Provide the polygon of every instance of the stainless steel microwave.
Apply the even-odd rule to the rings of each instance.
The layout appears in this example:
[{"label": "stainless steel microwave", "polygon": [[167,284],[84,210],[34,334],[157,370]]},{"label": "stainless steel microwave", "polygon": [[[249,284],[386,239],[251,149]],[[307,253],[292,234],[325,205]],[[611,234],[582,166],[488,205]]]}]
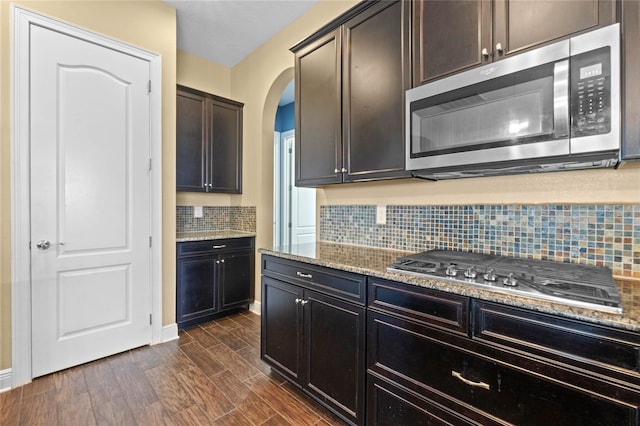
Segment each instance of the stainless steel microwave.
[{"label": "stainless steel microwave", "polygon": [[414,176],[437,180],[454,178],[616,166],[619,160],[620,137],[620,27],[615,24],[423,85],[406,91],[406,169],[414,171]]}]

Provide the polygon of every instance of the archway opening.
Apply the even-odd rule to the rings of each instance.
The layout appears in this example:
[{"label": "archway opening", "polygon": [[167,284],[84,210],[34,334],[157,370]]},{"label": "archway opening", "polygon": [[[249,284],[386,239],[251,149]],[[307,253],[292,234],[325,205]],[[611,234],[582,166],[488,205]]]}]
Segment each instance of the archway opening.
[{"label": "archway opening", "polygon": [[315,225],[316,199],[315,189],[295,187],[295,106],[294,97],[295,89],[294,82],[292,78],[282,93],[279,100],[275,120],[274,128],[273,209],[273,244],[277,246],[314,242],[316,233]]}]

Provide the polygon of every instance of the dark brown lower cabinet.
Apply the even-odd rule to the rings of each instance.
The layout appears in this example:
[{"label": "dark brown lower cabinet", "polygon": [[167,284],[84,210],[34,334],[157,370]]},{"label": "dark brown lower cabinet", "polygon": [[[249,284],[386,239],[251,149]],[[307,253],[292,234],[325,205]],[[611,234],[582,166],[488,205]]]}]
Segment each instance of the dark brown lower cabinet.
[{"label": "dark brown lower cabinet", "polygon": [[[526,352],[521,341],[517,342],[505,335],[499,339],[500,344],[449,330],[437,318],[418,320],[402,314],[402,306],[391,306],[387,312],[381,303],[368,309],[367,361],[368,369],[367,424],[464,424],[501,425],[506,424],[529,425],[637,425],[639,420],[640,392],[637,381],[637,371],[627,371],[628,383],[621,380],[622,374],[616,366],[611,367],[611,374],[606,374],[606,367],[601,360],[592,362],[597,369],[590,371],[586,360],[578,365],[563,361],[562,354],[544,354],[544,337],[536,336],[536,352]],[[594,330],[594,326],[571,321],[555,324],[552,319],[537,314],[528,331],[526,322],[521,321],[517,336],[538,335],[542,329],[541,321],[552,322],[548,329],[565,332],[565,339],[570,339],[570,334],[600,336],[610,352],[617,351],[609,334]],[[427,293],[432,297],[434,291],[398,284],[398,291],[405,295],[397,300],[410,300],[409,293]],[[480,322],[478,314],[488,309],[492,304],[481,304],[482,309],[473,309],[472,324]],[[621,350],[627,350],[628,339],[619,342]],[[588,350],[581,354],[586,357],[596,352]],[[510,315],[521,314],[523,310],[515,309]],[[492,330],[486,330],[484,336],[492,336]],[[446,302],[447,294],[443,292],[442,303]],[[444,311],[435,307],[430,312]],[[519,345],[510,349],[511,342]],[[409,315],[414,310],[405,309]],[[386,282],[386,289],[393,285]],[[575,354],[580,348],[571,349]],[[582,340],[574,338],[574,343]]]},{"label": "dark brown lower cabinet", "polygon": [[541,365],[538,371],[528,371],[516,365],[508,365],[501,361],[456,346],[453,341],[448,343],[424,326],[416,326],[407,321],[373,312],[369,323],[370,335],[369,365],[371,370],[413,390],[422,396],[426,404],[447,406],[452,412],[464,415],[471,422],[475,421],[483,424],[560,425],[634,425],[638,416],[637,400],[626,402],[616,387],[587,376],[581,378],[582,386],[576,386],[576,382],[562,382],[566,372]]},{"label": "dark brown lower cabinet", "polygon": [[364,424],[365,352],[366,321],[364,303],[360,304],[345,300],[323,292],[322,288],[330,281],[339,286],[341,281],[336,272],[323,268],[308,269],[303,263],[296,269],[296,262],[289,261],[284,266],[294,268],[288,280],[280,274],[277,279],[266,275],[263,260],[262,295],[262,325],[261,356],[273,369],[350,424]]},{"label": "dark brown lower cabinet", "polygon": [[213,240],[186,242],[178,242],[177,248],[176,317],[178,328],[183,329],[212,319],[224,312],[235,308],[246,307],[254,301],[254,258],[254,237],[223,240]]},{"label": "dark brown lower cabinet", "polygon": [[270,256],[262,255],[262,326],[261,357],[276,371],[350,424],[390,425],[640,425],[640,334],[584,321],[476,299],[470,297]]}]

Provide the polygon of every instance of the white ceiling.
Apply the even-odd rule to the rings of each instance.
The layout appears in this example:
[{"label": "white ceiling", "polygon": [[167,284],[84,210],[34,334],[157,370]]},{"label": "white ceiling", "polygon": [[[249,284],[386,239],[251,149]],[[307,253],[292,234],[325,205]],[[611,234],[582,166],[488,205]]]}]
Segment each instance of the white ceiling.
[{"label": "white ceiling", "polygon": [[163,0],[177,9],[177,48],[228,67],[232,67],[316,4],[319,0]]}]

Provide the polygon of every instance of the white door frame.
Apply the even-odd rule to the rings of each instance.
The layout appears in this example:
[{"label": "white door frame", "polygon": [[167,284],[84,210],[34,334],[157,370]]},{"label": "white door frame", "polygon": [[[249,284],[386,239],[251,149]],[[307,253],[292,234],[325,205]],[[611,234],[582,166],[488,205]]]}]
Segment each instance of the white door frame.
[{"label": "white door frame", "polygon": [[152,258],[150,267],[153,322],[151,344],[162,342],[162,125],[162,80],[161,69],[162,59],[160,55],[127,44],[12,5],[11,12],[13,25],[12,76],[12,105],[13,115],[11,133],[12,165],[11,176],[12,229],[11,258],[12,275],[11,290],[12,387],[15,387],[32,381],[31,310],[30,218],[30,165],[29,104],[29,43],[30,25],[37,25],[149,61],[151,86],[150,101],[150,146],[152,168],[150,174]]}]

